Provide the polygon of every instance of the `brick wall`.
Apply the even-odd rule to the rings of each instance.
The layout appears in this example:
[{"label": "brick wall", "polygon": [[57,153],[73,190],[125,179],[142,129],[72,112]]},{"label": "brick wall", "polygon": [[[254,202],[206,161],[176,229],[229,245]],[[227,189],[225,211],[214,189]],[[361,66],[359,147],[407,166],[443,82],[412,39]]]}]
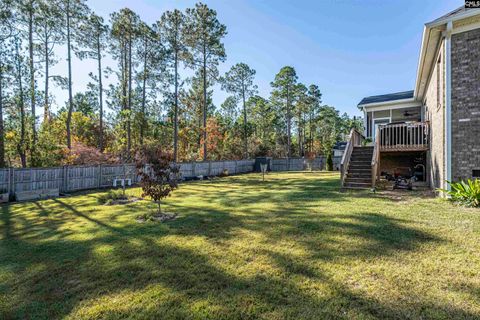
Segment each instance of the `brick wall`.
[{"label": "brick wall", "polygon": [[472,170],[476,169],[480,169],[480,29],[479,29],[452,35],[452,119],[452,180],[455,181],[472,177]]},{"label": "brick wall", "polygon": [[444,153],[445,141],[445,132],[444,128],[445,118],[445,75],[444,42],[443,40],[439,49],[437,59],[427,86],[424,100],[426,120],[430,120],[430,150],[427,155],[427,163],[428,179],[432,188],[436,188],[443,187],[442,183],[445,179],[444,165],[445,165]]}]

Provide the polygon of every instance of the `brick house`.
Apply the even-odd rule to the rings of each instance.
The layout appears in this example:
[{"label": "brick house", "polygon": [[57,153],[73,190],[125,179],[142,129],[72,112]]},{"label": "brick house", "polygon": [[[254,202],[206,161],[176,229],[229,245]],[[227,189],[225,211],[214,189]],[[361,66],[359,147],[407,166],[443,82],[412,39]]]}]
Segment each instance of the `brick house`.
[{"label": "brick house", "polygon": [[[461,7],[431,22],[425,24],[414,90],[363,98],[358,106],[364,113],[364,124],[365,130],[362,134],[353,130],[341,164],[342,174],[342,186],[348,188],[367,188],[374,187],[380,178],[402,175],[407,176],[415,176],[417,182],[431,188],[448,188],[446,180],[453,181],[475,177],[480,177],[480,9],[468,9]],[[364,139],[372,142],[365,146]]]}]

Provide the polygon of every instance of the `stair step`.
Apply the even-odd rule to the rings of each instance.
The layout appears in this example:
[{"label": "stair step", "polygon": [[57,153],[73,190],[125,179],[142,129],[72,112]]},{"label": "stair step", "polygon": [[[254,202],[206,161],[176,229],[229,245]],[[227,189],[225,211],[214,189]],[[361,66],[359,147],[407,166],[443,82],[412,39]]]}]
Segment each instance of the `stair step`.
[{"label": "stair step", "polygon": [[358,187],[348,186],[344,186],[343,189],[354,190],[370,190],[371,188],[371,186],[367,187]]},{"label": "stair step", "polygon": [[348,177],[344,180],[346,181],[353,182],[360,182],[371,183],[371,177],[372,176],[368,177],[364,176],[366,177]]},{"label": "stair step", "polygon": [[367,173],[371,172],[371,167],[367,168],[355,168],[349,167],[348,169],[348,173]]},{"label": "stair step", "polygon": [[353,151],[353,153],[373,153],[373,149],[358,149],[354,148]]},{"label": "stair step", "polygon": [[349,166],[349,168],[356,169],[371,169],[371,164],[369,163],[351,163]]},{"label": "stair step", "polygon": [[346,182],[345,185],[345,187],[350,188],[371,188],[371,183],[367,183],[353,182]]}]

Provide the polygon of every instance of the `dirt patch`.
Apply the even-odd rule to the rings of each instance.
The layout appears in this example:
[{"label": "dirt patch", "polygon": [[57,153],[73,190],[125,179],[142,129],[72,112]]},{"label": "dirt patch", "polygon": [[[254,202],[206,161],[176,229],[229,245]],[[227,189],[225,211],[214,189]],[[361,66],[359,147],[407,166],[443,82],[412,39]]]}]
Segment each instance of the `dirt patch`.
[{"label": "dirt patch", "polygon": [[377,191],[376,194],[377,197],[387,199],[398,202],[403,201],[411,201],[420,198],[435,198],[435,193],[431,190],[410,190],[397,189],[393,190],[385,190]]},{"label": "dirt patch", "polygon": [[137,223],[144,223],[148,221],[159,222],[164,222],[176,219],[177,215],[176,213],[171,213],[166,212],[162,213],[158,213],[153,215],[143,215],[136,218]]}]

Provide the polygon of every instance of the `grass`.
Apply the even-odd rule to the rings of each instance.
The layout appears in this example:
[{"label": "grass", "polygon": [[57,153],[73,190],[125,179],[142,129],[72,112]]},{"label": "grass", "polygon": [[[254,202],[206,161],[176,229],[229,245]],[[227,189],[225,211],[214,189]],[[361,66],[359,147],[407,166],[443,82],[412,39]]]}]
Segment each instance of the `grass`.
[{"label": "grass", "polygon": [[[443,200],[403,193],[394,196],[364,192],[338,192],[339,175],[331,173],[281,173],[268,175],[264,184],[259,174],[252,174],[183,184],[163,207],[168,211],[180,214],[177,219],[166,223],[137,223],[134,217],[157,207],[145,201],[115,206],[103,206],[98,203],[101,192],[0,207],[0,318],[39,319],[67,318],[74,319],[147,319],[308,319],[342,318],[349,319],[457,319],[480,318],[480,210],[457,207]],[[139,195],[139,189],[130,189],[128,193]]]}]

